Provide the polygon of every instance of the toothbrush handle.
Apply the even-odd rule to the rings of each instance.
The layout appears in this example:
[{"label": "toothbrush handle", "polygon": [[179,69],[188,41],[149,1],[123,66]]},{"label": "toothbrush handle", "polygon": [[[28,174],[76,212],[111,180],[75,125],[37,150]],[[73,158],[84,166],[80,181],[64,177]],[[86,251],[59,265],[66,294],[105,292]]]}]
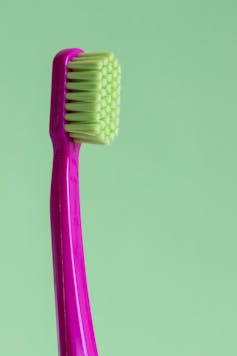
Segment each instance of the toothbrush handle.
[{"label": "toothbrush handle", "polygon": [[54,155],[51,188],[50,210],[51,220],[52,242],[55,292],[58,332],[58,339],[60,356],[98,356],[94,334],[91,314],[88,293],[85,268],[80,213],[78,173],[78,158],[80,149],[80,145],[72,143],[65,150],[55,150]]}]

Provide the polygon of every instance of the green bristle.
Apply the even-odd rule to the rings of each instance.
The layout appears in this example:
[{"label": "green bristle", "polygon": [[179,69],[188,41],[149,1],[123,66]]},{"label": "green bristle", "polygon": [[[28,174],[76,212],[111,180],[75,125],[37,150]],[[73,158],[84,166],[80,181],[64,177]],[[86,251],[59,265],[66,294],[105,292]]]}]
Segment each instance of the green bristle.
[{"label": "green bristle", "polygon": [[103,76],[103,74],[99,71],[94,70],[89,71],[90,70],[86,71],[74,71],[68,72],[67,77],[68,79],[77,80],[96,80],[94,81],[102,80]]},{"label": "green bristle", "polygon": [[68,69],[66,86],[67,90],[66,97],[66,112],[65,119],[67,123],[64,128],[75,142],[85,142],[97,144],[109,144],[118,133],[119,113],[120,89],[120,68],[113,54],[109,52],[103,53],[84,53],[75,58],[66,65]]},{"label": "green bristle", "polygon": [[93,102],[77,102],[79,101],[74,102],[70,101],[72,102],[66,103],[66,111],[75,112],[90,112],[95,113],[99,112],[101,107],[99,103],[97,101]]},{"label": "green bristle", "polygon": [[101,126],[98,122],[96,123],[87,122],[87,123],[82,122],[80,123],[73,123],[67,124],[65,125],[65,129],[67,132],[74,133],[78,133],[83,132],[81,133],[95,134],[100,132],[101,130]]},{"label": "green bristle", "polygon": [[95,121],[96,122],[100,120],[101,118],[101,114],[97,113],[98,114],[87,112],[70,112],[72,113],[68,113],[65,115],[65,119],[68,121],[76,121],[80,122],[83,121],[87,122],[91,122]]},{"label": "green bristle", "polygon": [[101,95],[98,93],[93,91],[87,92],[89,91],[77,91],[75,92],[69,92],[66,94],[66,98],[67,100],[78,101],[100,101],[101,99]]},{"label": "green bristle", "polygon": [[94,91],[101,90],[102,88],[102,84],[95,81],[96,82],[86,81],[80,81],[74,82],[68,81],[66,85],[66,87],[68,90],[77,91],[86,91],[84,90],[90,91]]},{"label": "green bristle", "polygon": [[74,139],[75,142],[83,142],[95,144],[99,144],[103,145],[107,143],[108,142],[104,142],[104,139],[102,139],[96,136],[94,136],[83,134],[75,134],[71,133],[73,134],[69,134],[70,137]]},{"label": "green bristle", "polygon": [[102,68],[103,66],[103,61],[101,60],[97,60],[93,59],[95,60],[79,60],[71,62],[68,63],[68,67],[69,69],[78,70],[83,70],[87,69],[92,70],[97,70]]}]

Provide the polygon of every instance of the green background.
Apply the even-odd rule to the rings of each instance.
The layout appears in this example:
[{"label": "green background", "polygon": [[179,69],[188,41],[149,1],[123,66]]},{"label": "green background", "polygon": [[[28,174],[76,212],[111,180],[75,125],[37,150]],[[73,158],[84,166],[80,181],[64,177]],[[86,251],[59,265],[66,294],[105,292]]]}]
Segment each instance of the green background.
[{"label": "green background", "polygon": [[237,102],[236,98],[237,90],[237,1],[189,0],[108,1],[43,1],[36,2],[15,1],[2,3],[0,15],[1,62],[0,69],[1,119],[0,230],[0,354],[7,356],[56,356],[57,352],[49,222],[49,193],[52,158],[51,144],[48,135],[51,71],[51,62],[55,53],[63,48],[77,46],[89,51],[112,50],[120,60],[123,73],[120,135],[110,147],[84,145],[81,152],[80,170],[83,228],[90,294],[99,351],[101,356],[153,355],[170,356],[237,356],[237,350]]}]

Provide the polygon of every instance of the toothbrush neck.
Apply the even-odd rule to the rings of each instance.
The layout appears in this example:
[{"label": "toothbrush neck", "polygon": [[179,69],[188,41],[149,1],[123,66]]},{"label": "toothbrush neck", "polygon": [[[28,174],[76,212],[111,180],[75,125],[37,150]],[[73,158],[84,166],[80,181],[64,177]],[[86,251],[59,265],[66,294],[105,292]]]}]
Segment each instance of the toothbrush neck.
[{"label": "toothbrush neck", "polygon": [[81,143],[76,143],[72,141],[58,140],[52,140],[53,142],[53,147],[54,155],[58,155],[62,156],[63,155],[67,155],[72,158],[74,157],[75,159],[77,156],[77,162],[81,146]]}]

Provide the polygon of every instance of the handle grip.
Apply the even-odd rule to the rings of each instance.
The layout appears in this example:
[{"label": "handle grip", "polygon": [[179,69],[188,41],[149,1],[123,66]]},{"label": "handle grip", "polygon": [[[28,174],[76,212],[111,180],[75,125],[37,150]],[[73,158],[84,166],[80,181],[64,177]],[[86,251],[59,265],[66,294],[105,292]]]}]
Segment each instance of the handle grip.
[{"label": "handle grip", "polygon": [[59,350],[60,356],[98,356],[90,308],[86,276],[83,247],[80,213],[78,171],[78,158],[81,145],[71,142],[64,150],[54,150],[54,154],[51,187],[50,207],[53,261],[55,292],[58,335]]}]

